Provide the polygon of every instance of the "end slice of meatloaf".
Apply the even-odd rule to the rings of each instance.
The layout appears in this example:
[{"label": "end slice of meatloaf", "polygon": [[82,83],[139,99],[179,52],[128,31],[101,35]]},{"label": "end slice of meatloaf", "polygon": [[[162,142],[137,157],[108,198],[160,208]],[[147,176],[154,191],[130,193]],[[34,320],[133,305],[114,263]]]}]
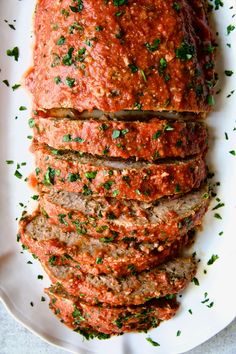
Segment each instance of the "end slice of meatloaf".
[{"label": "end slice of meatloaf", "polygon": [[172,243],[170,247],[165,247],[165,244],[153,243],[143,243],[141,244],[120,242],[118,243],[105,243],[95,238],[85,236],[83,233],[83,225],[77,232],[65,233],[59,228],[50,224],[45,217],[36,213],[33,215],[22,219],[20,223],[20,229],[21,241],[34,254],[44,261],[49,261],[51,256],[58,256],[57,263],[62,264],[76,264],[83,272],[87,272],[93,274],[107,274],[112,273],[117,276],[141,272],[142,271],[156,266],[172,256],[176,256],[180,251],[183,246],[187,243],[188,239],[187,235],[179,241]]},{"label": "end slice of meatloaf", "polygon": [[100,332],[111,335],[120,334],[133,331],[144,331],[158,326],[161,321],[170,319],[175,315],[179,307],[179,306],[175,299],[170,300],[162,299],[153,300],[141,306],[117,307],[110,307],[102,305],[94,306],[81,301],[81,299],[68,295],[61,286],[52,287],[45,289],[46,294],[50,297],[50,307],[54,312],[62,321],[66,325],[78,332],[84,334],[84,331],[88,333]]},{"label": "end slice of meatloaf", "polygon": [[54,284],[58,283],[62,284],[65,290],[71,295],[79,298],[83,301],[92,304],[105,303],[114,306],[121,306],[138,305],[143,304],[153,298],[162,297],[178,293],[184,289],[192,279],[196,272],[196,262],[191,258],[176,258],[148,271],[144,271],[138,274],[119,278],[111,275],[101,275],[95,276],[91,274],[85,274],[78,268],[67,266],[58,266],[53,264],[53,262],[42,262],[43,267]]},{"label": "end slice of meatloaf", "polygon": [[[163,110],[176,111],[210,111],[212,107],[212,85],[208,85],[214,78],[211,63],[214,57],[213,51],[209,50],[213,45],[208,23],[204,11],[198,10],[205,5],[205,0],[200,0],[197,5],[191,1],[179,0],[176,7],[174,0],[158,0],[126,1],[122,2],[97,0],[83,0],[77,9],[69,0],[54,1],[48,0],[38,0],[35,17],[35,44],[33,57],[34,65],[26,77],[26,85],[33,95],[35,106],[47,109],[64,107],[76,109],[80,111],[98,109],[107,112],[136,109],[159,111]],[[117,16],[118,12],[123,16]]]},{"label": "end slice of meatloaf", "polygon": [[193,228],[201,224],[204,215],[208,207],[210,200],[209,189],[207,185],[203,185],[201,188],[175,198],[165,198],[153,203],[149,203],[127,200],[119,200],[115,198],[89,198],[80,193],[75,193],[63,191],[58,191],[52,188],[48,193],[43,192],[44,187],[40,188],[40,206],[42,213],[46,213],[49,217],[48,222],[59,226],[66,232],[76,231],[79,226],[82,222],[87,235],[98,238],[106,242],[111,242],[132,240],[136,242],[150,242],[163,241],[171,243],[179,238]]},{"label": "end slice of meatloaf", "polygon": [[140,162],[119,161],[100,159],[89,156],[81,156],[77,153],[56,151],[44,145],[35,144],[31,147],[35,155],[36,165],[36,176],[38,183],[42,183],[47,186],[54,186],[55,189],[82,193],[85,195],[112,197],[138,200],[148,202],[153,201],[166,195],[185,193],[194,188],[198,188],[203,180],[206,178],[206,164],[202,155],[198,155],[193,158],[181,161],[174,161],[151,164]]},{"label": "end slice of meatloaf", "polygon": [[163,158],[180,157],[182,158],[204,152],[207,148],[207,132],[205,124],[198,122],[171,121],[155,118],[145,122],[135,121],[97,120],[93,119],[86,120],[76,119],[69,119],[43,118],[36,116],[30,119],[29,123],[34,129],[34,137],[39,143],[43,143],[59,150],[72,150],[99,156],[107,156],[126,159],[131,158],[138,160],[146,160],[151,162]]}]

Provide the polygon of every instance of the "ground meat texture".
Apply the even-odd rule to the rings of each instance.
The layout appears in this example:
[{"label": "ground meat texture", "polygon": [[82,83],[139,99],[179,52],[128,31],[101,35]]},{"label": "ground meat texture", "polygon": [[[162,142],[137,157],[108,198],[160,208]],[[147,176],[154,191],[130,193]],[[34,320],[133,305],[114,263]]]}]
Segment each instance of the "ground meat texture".
[{"label": "ground meat texture", "polygon": [[117,1],[84,0],[79,5],[70,0],[63,0],[59,2],[48,0],[38,0],[35,18],[35,44],[33,58],[34,66],[26,76],[26,85],[33,95],[35,107],[47,109],[64,107],[76,109],[80,111],[98,109],[108,112],[115,112],[123,109],[193,111],[210,111],[213,105],[212,92],[214,77],[212,68],[213,58],[212,40],[204,9],[205,0],[195,1],[179,0],[176,7],[175,0],[145,0],[124,2],[119,7]]},{"label": "ground meat texture", "polygon": [[147,122],[133,121],[93,120],[95,119],[84,120],[63,118],[65,119],[42,118],[37,116],[29,122],[34,128],[34,137],[38,142],[46,144],[56,149],[63,150],[73,150],[100,156],[108,156],[125,159],[130,158],[152,161],[162,158],[190,156],[205,151],[207,147],[207,132],[205,124],[201,123],[187,122],[180,121],[176,122],[154,118]]},{"label": "ground meat texture", "polygon": [[49,216],[48,222],[57,225],[66,232],[76,231],[78,223],[82,223],[86,229],[86,234],[92,237],[98,238],[104,242],[130,241],[141,242],[150,242],[163,241],[167,244],[172,242],[180,238],[193,228],[197,226],[201,225],[202,219],[208,207],[210,200],[209,190],[207,185],[203,185],[200,190],[192,191],[185,195],[173,198],[166,198],[154,203],[147,203],[123,200],[118,200],[114,198],[104,198],[92,199],[77,193],[73,193],[62,191],[57,191],[53,189],[46,194],[41,187],[40,204],[41,211]]},{"label": "ground meat texture", "polygon": [[48,261],[51,256],[56,256],[58,265],[63,265],[68,264],[77,265],[84,272],[94,274],[107,274],[112,273],[116,276],[121,276],[129,274],[134,274],[156,266],[162,263],[169,258],[177,255],[183,247],[188,241],[188,237],[182,237],[180,241],[174,242],[168,248],[164,244],[154,243],[130,244],[123,242],[117,244],[100,242],[99,240],[84,235],[83,225],[82,224],[76,233],[66,233],[60,230],[59,228],[48,223],[46,217],[36,213],[29,217],[24,218],[21,222],[21,241],[34,254],[44,261]]},{"label": "ground meat texture", "polygon": [[32,148],[35,154],[36,166],[36,176],[38,183],[42,183],[49,186],[53,185],[55,189],[73,192],[81,192],[85,195],[112,197],[137,200],[148,202],[153,201],[163,196],[184,193],[199,187],[201,183],[206,177],[206,165],[202,155],[197,155],[196,157],[182,161],[163,162],[158,164],[150,164],[138,162],[134,163],[109,160],[97,159],[92,157],[82,156],[76,153],[55,151],[45,146],[34,144]]},{"label": "ground meat texture", "polygon": [[61,283],[68,294],[81,298],[85,302],[96,305],[99,302],[108,304],[112,306],[126,306],[143,304],[153,298],[168,296],[178,293],[184,289],[195,275],[196,271],[196,263],[190,258],[179,258],[168,262],[160,266],[149,271],[145,271],[136,275],[130,275],[126,277],[122,277],[118,278],[108,274],[108,275],[93,276],[92,274],[85,274],[75,267],[63,266],[57,266],[52,263],[47,262],[43,262],[43,266],[45,270],[54,284]]},{"label": "ground meat texture", "polygon": [[74,297],[69,296],[61,287],[57,286],[46,289],[46,293],[50,298],[50,307],[54,312],[66,325],[82,334],[87,334],[88,338],[90,333],[101,333],[111,335],[134,331],[142,331],[157,327],[161,321],[171,319],[177,311],[179,306],[175,299],[171,300],[167,300],[163,299],[151,301],[145,305],[139,306],[122,307],[118,308],[101,306],[95,306],[89,305]]}]

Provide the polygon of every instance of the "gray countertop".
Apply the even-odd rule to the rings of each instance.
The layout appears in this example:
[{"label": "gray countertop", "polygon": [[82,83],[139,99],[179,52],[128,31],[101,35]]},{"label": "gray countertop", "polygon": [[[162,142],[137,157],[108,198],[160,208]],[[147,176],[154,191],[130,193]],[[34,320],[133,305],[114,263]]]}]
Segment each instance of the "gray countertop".
[{"label": "gray countertop", "polygon": [[[0,354],[65,354],[69,352],[56,348],[46,343],[36,336],[34,335],[18,323],[9,315],[1,302],[0,303]],[[236,354],[236,319],[229,326],[214,337],[198,347],[185,354]]]}]

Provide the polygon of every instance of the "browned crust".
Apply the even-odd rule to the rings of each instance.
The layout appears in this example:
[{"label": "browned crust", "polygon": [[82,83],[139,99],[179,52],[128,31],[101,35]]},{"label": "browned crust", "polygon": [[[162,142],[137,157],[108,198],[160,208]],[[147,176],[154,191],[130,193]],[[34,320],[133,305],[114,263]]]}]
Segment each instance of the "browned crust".
[{"label": "browned crust", "polygon": [[[48,109],[55,108],[73,108],[79,111],[98,109],[109,112],[115,112],[123,109],[164,110],[204,112],[210,111],[212,107],[208,99],[212,92],[206,82],[214,79],[212,70],[206,71],[203,65],[213,59],[213,54],[202,49],[209,47],[213,43],[203,5],[205,1],[190,3],[185,0],[179,0],[180,9],[175,11],[173,0],[164,1],[158,0],[153,1],[143,0],[135,3],[129,2],[123,6],[116,7],[110,0],[106,5],[103,1],[84,0],[82,12],[76,13],[70,11],[71,0],[64,0],[58,4],[49,0],[42,0],[38,2],[35,20],[35,28],[36,42],[34,50],[34,67],[26,79],[26,84],[33,94],[36,107]],[[72,57],[73,65],[69,63],[64,64],[63,59],[70,48],[75,48]],[[157,49],[149,50],[144,43],[153,44],[155,39],[159,39],[160,43]],[[75,22],[79,23],[82,29],[70,32],[69,26]],[[184,47],[189,57],[176,55],[177,50]],[[86,52],[81,56],[76,59],[76,53],[80,48],[85,48]],[[62,46],[57,44],[59,37],[63,35],[66,39]],[[68,87],[66,78],[74,78],[73,86]],[[167,64],[164,68],[159,64],[164,57]],[[54,81],[54,77],[60,77],[61,81],[57,85]],[[68,12],[68,16],[60,13],[62,7]],[[99,25],[103,28],[100,32],[94,29]],[[115,16],[118,10],[122,11],[122,16]],[[134,64],[137,68],[131,70],[129,66]],[[55,28],[55,24],[59,24],[59,29]],[[97,39],[88,41],[88,37]],[[111,51],[117,55],[110,55]]]}]

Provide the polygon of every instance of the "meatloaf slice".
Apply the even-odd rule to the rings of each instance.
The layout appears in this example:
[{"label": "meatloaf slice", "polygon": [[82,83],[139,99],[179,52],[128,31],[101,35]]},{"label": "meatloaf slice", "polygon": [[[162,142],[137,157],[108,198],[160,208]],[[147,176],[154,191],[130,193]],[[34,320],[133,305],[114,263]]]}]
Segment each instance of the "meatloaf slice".
[{"label": "meatloaf slice", "polygon": [[87,235],[101,239],[105,242],[111,242],[132,240],[136,242],[149,242],[164,241],[167,243],[176,240],[193,228],[201,224],[202,218],[208,207],[210,200],[208,186],[204,184],[200,189],[188,193],[177,198],[164,198],[154,203],[148,203],[126,200],[119,200],[115,198],[91,198],[84,196],[80,193],[75,193],[63,191],[58,191],[52,188],[48,193],[43,192],[44,187],[41,188],[40,202],[40,206],[42,213],[46,213],[49,217],[48,222],[57,225],[67,232],[75,231],[82,222]]},{"label": "meatloaf slice", "polygon": [[65,233],[59,228],[49,223],[46,217],[36,213],[31,216],[23,218],[20,223],[20,228],[21,242],[43,261],[49,261],[52,255],[56,257],[56,264],[71,264],[79,266],[81,271],[93,274],[107,274],[112,273],[116,276],[137,273],[150,268],[156,266],[172,256],[176,256],[180,250],[188,241],[188,236],[182,237],[180,241],[172,243],[168,248],[164,243],[142,243],[142,244],[119,242],[120,243],[105,243],[98,239],[85,236],[84,233],[83,224],[77,232]]},{"label": "meatloaf slice", "polygon": [[211,82],[214,78],[212,69],[213,51],[212,38],[204,10],[205,0],[194,1],[180,0],[176,3],[172,0],[113,1],[93,0],[84,0],[75,5],[69,0],[54,1],[48,0],[38,0],[35,18],[35,44],[33,57],[34,65],[26,77],[26,85],[33,95],[35,106],[47,109],[54,108],[74,108],[80,111],[98,109],[107,112],[138,109],[159,111],[163,110],[186,111],[210,111],[213,103]]},{"label": "meatloaf slice", "polygon": [[149,164],[141,162],[135,162],[107,160],[95,158],[90,156],[82,156],[78,153],[67,152],[54,150],[44,145],[34,144],[32,148],[35,154],[36,164],[36,176],[38,183],[42,183],[47,186],[54,186],[55,189],[82,193],[86,195],[112,197],[128,199],[134,199],[147,202],[153,201],[163,196],[184,193],[199,187],[201,183],[206,177],[206,165],[202,155],[183,161],[176,161],[164,162],[157,164]]},{"label": "meatloaf slice", "polygon": [[46,294],[50,297],[50,307],[54,312],[62,321],[66,325],[78,332],[90,338],[90,333],[95,334],[101,333],[111,335],[120,334],[133,331],[145,331],[149,329],[157,327],[161,321],[170,319],[175,315],[179,307],[179,306],[175,299],[170,300],[162,299],[153,300],[141,306],[117,307],[110,307],[103,305],[94,306],[81,301],[81,299],[68,295],[61,286],[53,286],[48,289],[45,289]]},{"label": "meatloaf slice", "polygon": [[68,294],[81,298],[82,300],[91,304],[105,303],[114,306],[121,306],[138,305],[143,304],[152,298],[163,297],[167,295],[172,295],[178,293],[184,289],[192,279],[196,272],[196,264],[192,258],[178,258],[163,264],[149,271],[144,271],[136,275],[130,275],[126,277],[122,277],[118,278],[111,275],[103,275],[95,276],[91,274],[85,274],[78,268],[66,266],[55,266],[52,261],[47,263],[43,262],[44,268],[53,283],[61,283]]},{"label": "meatloaf slice", "polygon": [[207,132],[205,124],[198,122],[171,121],[155,118],[145,122],[132,121],[98,120],[92,119],[86,120],[63,118],[65,119],[47,118],[36,117],[29,120],[30,124],[34,129],[34,138],[40,143],[44,143],[56,149],[63,150],[73,150],[100,156],[107,156],[119,158],[134,158],[137,160],[146,160],[151,162],[161,158],[180,157],[184,157],[197,154],[205,151],[207,147]]}]

